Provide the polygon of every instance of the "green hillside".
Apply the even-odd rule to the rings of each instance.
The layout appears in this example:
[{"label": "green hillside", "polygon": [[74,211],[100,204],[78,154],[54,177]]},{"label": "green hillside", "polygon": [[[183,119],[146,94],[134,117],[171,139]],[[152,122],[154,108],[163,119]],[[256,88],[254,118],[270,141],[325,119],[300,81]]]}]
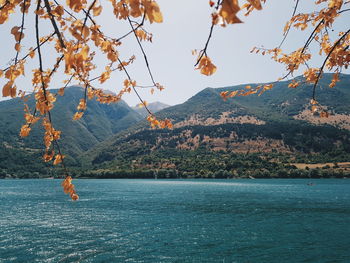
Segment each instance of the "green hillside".
[{"label": "green hillside", "polygon": [[[277,83],[274,88],[260,96],[237,97],[224,102],[219,95],[221,91],[240,89],[246,85],[214,89],[210,88],[205,89],[191,98],[185,103],[164,109],[156,115],[160,118],[169,118],[173,120],[174,129],[170,130],[149,129],[148,123],[140,122],[126,131],[116,135],[93,148],[84,155],[84,159],[94,172],[82,172],[86,175],[116,177],[126,174],[130,176],[151,176],[160,171],[169,176],[199,176],[210,177],[220,169],[220,174],[214,177],[229,177],[235,175],[250,174],[256,177],[269,175],[278,176],[309,176],[310,172],[297,170],[293,163],[307,163],[346,162],[350,160],[350,133],[347,128],[350,120],[350,88],[350,75],[341,75],[339,84],[333,89],[327,87],[331,80],[331,75],[325,74],[317,91],[317,100],[331,112],[331,125],[313,125],[321,118],[310,113],[310,119],[298,119],[299,114],[308,109],[313,86],[305,85],[295,89],[288,88],[289,81]],[[344,170],[324,169],[322,176],[343,176]],[[296,171],[301,174],[292,175]]]},{"label": "green hillside", "polygon": [[[275,84],[273,89],[267,91],[260,96],[254,95],[243,97],[235,97],[224,102],[219,95],[221,91],[231,91],[243,89],[247,85],[256,86],[264,83],[247,84],[229,87],[217,88],[207,88],[197,94],[184,103],[163,110],[159,116],[166,116],[177,121],[182,120],[188,116],[194,114],[199,114],[205,117],[213,117],[215,118],[223,112],[228,111],[236,111],[236,114],[251,114],[265,120],[276,120],[280,121],[288,116],[289,120],[294,115],[298,114],[310,101],[312,94],[312,84],[304,84],[295,89],[288,88],[289,81],[283,81]],[[332,78],[332,74],[324,74],[316,91],[316,97],[320,104],[328,106],[331,110],[335,110],[338,113],[350,113],[349,100],[350,102],[350,75],[340,74],[340,80],[337,84],[336,88],[329,88],[328,86]],[[301,80],[301,76],[294,79]]]},{"label": "green hillside", "polygon": [[[66,89],[64,96],[58,98],[52,113],[52,117],[55,128],[62,131],[62,135],[60,140],[60,144],[67,160],[68,165],[79,165],[80,161],[79,155],[88,150],[95,145],[116,133],[129,127],[139,121],[142,117],[134,111],[123,101],[116,104],[107,105],[101,104],[94,100],[88,100],[88,108],[83,117],[78,121],[73,121],[72,117],[76,111],[76,108],[83,95],[83,89],[77,86],[73,86]],[[41,122],[36,123],[33,128],[30,136],[22,139],[19,135],[20,128],[24,123],[23,102],[17,99],[0,102],[0,177],[6,174],[16,174],[20,176],[27,173],[38,172],[45,175],[45,170],[48,166],[43,163],[41,156],[44,148],[43,141],[43,130]],[[34,99],[29,97],[28,106],[33,110],[34,103]]]}]

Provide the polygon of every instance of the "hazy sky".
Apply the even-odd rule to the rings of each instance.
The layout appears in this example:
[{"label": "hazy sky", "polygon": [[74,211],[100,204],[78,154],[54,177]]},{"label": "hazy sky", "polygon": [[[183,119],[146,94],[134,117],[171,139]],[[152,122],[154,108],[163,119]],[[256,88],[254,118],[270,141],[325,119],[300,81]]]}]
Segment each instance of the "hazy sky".
[{"label": "hazy sky", "polygon": [[[282,31],[286,21],[290,18],[295,4],[293,0],[269,0],[262,11],[256,11],[248,17],[244,17],[243,12],[238,16],[245,22],[241,24],[230,25],[225,28],[216,27],[208,49],[208,54],[218,69],[214,75],[209,77],[200,74],[198,70],[194,70],[195,57],[191,54],[191,50],[203,48],[208,35],[211,21],[208,1],[190,0],[179,0],[175,1],[163,0],[158,0],[165,21],[161,24],[146,24],[145,29],[153,33],[153,43],[143,43],[146,51],[155,80],[167,88],[163,91],[150,94],[150,90],[139,90],[143,97],[147,102],[160,101],[172,105],[184,102],[201,90],[207,87],[219,87],[247,83],[274,81],[285,73],[283,66],[274,62],[267,56],[256,55],[249,52],[253,46],[277,47],[282,38]],[[144,62],[133,35],[129,36],[120,49],[121,59],[126,59],[132,55],[136,55],[136,62],[129,69],[131,76],[141,85],[147,85],[151,83],[147,74]],[[0,69],[15,55],[13,36],[9,33],[12,26],[19,25],[19,18],[17,14],[11,17],[10,24],[0,26],[0,45],[2,52],[0,59]],[[109,9],[110,3],[103,1],[104,10],[98,21],[109,35],[119,36],[128,31],[128,24],[115,20]],[[290,51],[302,46],[305,42],[310,31],[303,32],[292,30],[283,47]],[[118,92],[121,88],[125,76],[123,72],[116,72],[112,79],[103,84],[102,88]],[[28,15],[27,20],[24,44],[26,48],[31,46],[30,42],[34,43],[34,15]],[[17,83],[18,88],[24,90],[31,90],[31,70],[27,69],[27,78],[21,78]],[[306,0],[300,2],[299,10],[305,12],[313,8],[314,1]],[[50,88],[58,88],[62,86],[62,80],[66,78],[60,72],[53,80]],[[135,94],[125,95],[124,100],[133,105],[139,102]],[[44,54],[47,59],[45,67],[49,67],[53,58],[52,51],[44,49]],[[349,28],[348,16],[337,24],[339,28]],[[42,32],[51,32],[51,24],[42,24]],[[30,68],[37,64],[37,57],[34,58],[35,64],[29,63]],[[105,64],[99,64],[101,72]],[[1,88],[5,81],[0,80]],[[94,83],[96,87],[100,87],[98,83]],[[317,58],[315,62],[321,62]]]}]

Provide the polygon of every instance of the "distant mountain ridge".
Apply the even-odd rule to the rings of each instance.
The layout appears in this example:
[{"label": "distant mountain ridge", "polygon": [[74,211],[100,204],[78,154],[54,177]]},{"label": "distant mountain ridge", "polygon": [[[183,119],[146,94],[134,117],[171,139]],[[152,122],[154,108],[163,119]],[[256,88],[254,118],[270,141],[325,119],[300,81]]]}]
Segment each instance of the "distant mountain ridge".
[{"label": "distant mountain ridge", "polygon": [[[166,108],[170,107],[171,106],[158,101],[157,102],[153,102],[148,104],[147,106],[149,110],[153,113],[156,113]],[[149,114],[146,109],[142,106],[143,107],[139,107],[139,104],[131,108],[133,109],[143,117],[147,117]]]}]

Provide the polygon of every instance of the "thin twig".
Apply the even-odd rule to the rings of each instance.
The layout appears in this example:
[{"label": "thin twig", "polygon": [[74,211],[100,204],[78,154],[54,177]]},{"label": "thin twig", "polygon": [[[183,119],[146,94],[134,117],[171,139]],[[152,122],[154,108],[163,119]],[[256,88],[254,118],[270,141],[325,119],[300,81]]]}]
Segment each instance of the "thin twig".
[{"label": "thin twig", "polygon": [[212,36],[213,31],[214,27],[215,24],[213,22],[212,25],[211,24],[209,35],[204,48],[205,49],[201,50],[199,58],[197,60],[195,65],[193,66],[197,66],[204,55],[208,55],[206,53],[208,46],[209,43]]},{"label": "thin twig", "polygon": [[56,71],[64,57],[64,54],[60,56],[60,57],[55,64],[53,70],[50,72],[49,77],[51,77]]},{"label": "thin twig", "polygon": [[[289,26],[287,30],[284,34],[284,37],[278,47],[278,48],[282,48],[281,47],[287,37],[288,34],[290,30],[292,24],[289,24]],[[297,0],[297,1],[292,14],[292,18],[294,17],[299,3],[299,0]]]},{"label": "thin twig", "polygon": [[[26,5],[26,0],[24,0],[23,5],[22,20],[21,25],[21,29],[18,43],[19,45],[21,44],[22,36],[23,36],[24,24],[25,18],[24,20],[25,15]],[[15,60],[14,66],[15,65],[17,65],[18,59],[20,49],[20,45],[19,48],[16,53]]]},{"label": "thin twig", "polygon": [[141,43],[137,35],[135,28],[133,26],[129,16],[127,16],[127,18],[131,27],[135,37],[141,50],[142,54],[143,54],[146,65],[147,68],[151,79],[153,84],[156,86],[157,85],[154,80],[153,75],[150,68],[149,64],[148,59]]},{"label": "thin twig", "polygon": [[317,78],[314,84],[313,89],[313,93],[312,97],[315,101],[315,95],[316,87],[323,72],[323,70],[330,56],[337,46],[345,37],[350,31],[350,29],[342,35],[335,43],[332,47],[323,63],[319,70],[319,72],[317,76]]},{"label": "thin twig", "polygon": [[337,13],[340,14],[344,12],[350,11],[350,9],[343,9],[345,10],[341,10]]},{"label": "thin twig", "polygon": [[51,8],[48,0],[44,0],[45,6],[48,13],[50,17],[50,20],[58,38],[61,46],[61,48],[65,49],[66,47],[63,40],[61,33],[58,28],[56,21],[53,14],[51,12]]},{"label": "thin twig", "polygon": [[[57,33],[55,32],[53,33],[42,42],[41,42],[39,46],[41,47],[44,44],[51,39],[51,37],[55,35]],[[29,56],[30,56],[30,53],[27,53],[25,56],[18,60],[18,62],[24,60]],[[5,71],[9,69],[10,67],[11,66],[7,67],[1,70],[4,71]],[[39,48],[37,47],[36,47],[32,50],[35,51]]]},{"label": "thin twig", "polygon": [[[140,101],[144,106],[147,111],[150,115],[154,115],[153,114],[149,109],[146,104],[137,91],[133,85],[132,87],[135,93],[139,99]],[[120,64],[128,78],[131,83],[132,80],[128,72],[122,63],[122,62],[118,57],[118,60]]]}]

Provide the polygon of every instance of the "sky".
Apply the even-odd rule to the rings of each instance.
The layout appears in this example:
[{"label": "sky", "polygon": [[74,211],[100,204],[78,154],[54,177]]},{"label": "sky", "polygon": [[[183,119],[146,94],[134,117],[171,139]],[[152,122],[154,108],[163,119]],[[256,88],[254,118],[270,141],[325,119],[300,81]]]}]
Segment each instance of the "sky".
[{"label": "sky", "polygon": [[[268,0],[262,11],[254,11],[250,16],[245,17],[242,11],[238,15],[244,23],[231,25],[224,28],[217,26],[214,30],[212,39],[207,50],[209,56],[217,67],[217,72],[209,77],[201,74],[193,68],[197,58],[190,53],[195,49],[199,50],[203,48],[207,39],[211,22],[210,9],[207,1],[191,0],[179,0],[175,1],[163,0],[157,0],[164,17],[164,22],[160,24],[152,24],[146,23],[145,29],[153,34],[153,43],[142,42],[146,52],[155,81],[165,86],[165,90],[151,94],[149,89],[139,89],[142,98],[148,102],[159,101],[172,105],[182,103],[206,87],[221,87],[249,83],[272,82],[287,73],[283,66],[275,62],[270,57],[249,53],[253,46],[272,48],[278,46],[283,37],[283,28],[293,12],[295,1],[289,0]],[[126,59],[135,54],[136,62],[128,68],[132,78],[136,80],[139,85],[149,85],[151,82],[141,53],[133,35],[130,35],[123,43],[119,51],[121,60]],[[8,24],[0,25],[0,48],[4,51],[0,57],[0,70],[16,55],[13,47],[15,43],[10,31],[12,27],[20,23],[20,14],[13,14]],[[102,1],[103,11],[101,16],[96,21],[102,25],[103,30],[107,35],[120,36],[129,30],[128,24],[115,19],[108,1]],[[291,51],[303,46],[307,38],[310,29],[301,32],[293,29],[288,36],[282,48],[286,51]],[[96,82],[95,86],[117,92],[122,88],[123,81],[126,77],[123,72],[116,72],[111,79],[102,85]],[[25,38],[23,42],[24,48],[29,48],[35,40],[34,36],[34,16],[30,13],[26,19]],[[33,62],[29,62],[25,78],[21,78],[17,82],[18,89],[31,91],[31,68],[37,67],[37,56]],[[44,68],[54,64],[54,52],[48,48],[44,49],[45,63]],[[62,72],[58,72],[51,84],[50,88],[60,88],[65,77]],[[299,12],[307,12],[314,8],[314,1],[300,1]],[[135,93],[124,95],[123,99],[130,105],[135,105],[139,102]],[[40,28],[43,34],[51,32],[51,27],[50,23],[43,23]],[[334,26],[346,29],[349,25],[347,18],[341,20]],[[98,62],[98,69],[101,73],[105,65],[101,58]],[[321,63],[320,57],[314,60],[316,66]],[[0,79],[0,88],[4,85],[4,81]]]}]

